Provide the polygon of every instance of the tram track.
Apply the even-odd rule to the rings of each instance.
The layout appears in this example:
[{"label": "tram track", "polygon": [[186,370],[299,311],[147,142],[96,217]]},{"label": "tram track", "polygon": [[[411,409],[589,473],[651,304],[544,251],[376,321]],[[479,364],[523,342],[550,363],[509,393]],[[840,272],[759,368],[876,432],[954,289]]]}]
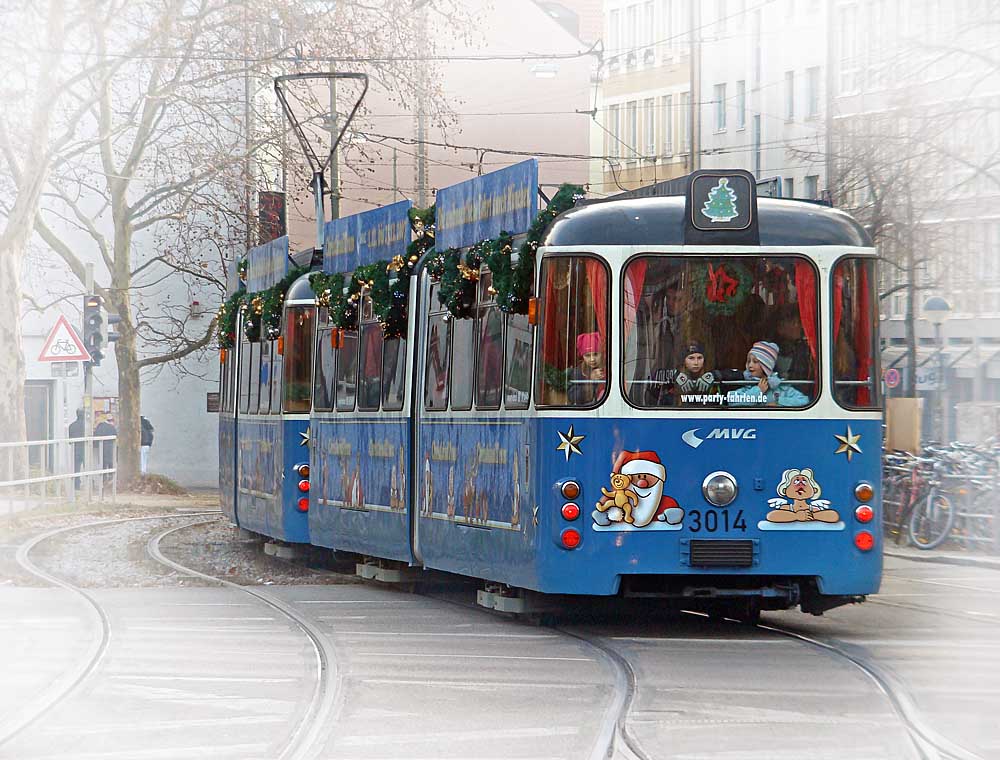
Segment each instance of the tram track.
[{"label": "tram track", "polygon": [[923,760],[986,760],[983,757],[950,740],[931,727],[923,717],[909,693],[898,680],[868,658],[851,652],[842,643],[817,638],[780,626],[767,623],[757,623],[754,627],[759,630],[787,637],[817,649],[849,663],[864,674],[886,698],[910,736],[918,753]]},{"label": "tram track", "polygon": [[5,745],[79,689],[94,673],[102,661],[109,647],[112,635],[111,619],[105,606],[91,593],[82,587],[43,569],[32,560],[31,552],[44,542],[61,535],[77,531],[135,522],[169,519],[178,519],[221,514],[217,511],[135,517],[96,521],[54,529],[38,535],[21,544],[16,551],[15,560],[25,571],[51,585],[68,591],[84,601],[84,607],[92,624],[99,632],[88,644],[83,656],[39,693],[25,701],[17,711],[0,721],[0,748]]},{"label": "tram track", "polygon": [[315,659],[316,678],[307,708],[303,710],[284,746],[276,756],[280,760],[304,760],[315,757],[326,743],[329,731],[339,707],[343,689],[332,642],[315,622],[295,611],[292,605],[260,589],[240,585],[186,566],[165,556],[160,549],[161,540],[172,534],[208,521],[196,521],[165,530],[148,540],[146,550],[152,559],[178,572],[212,582],[248,595],[293,622],[310,641]]}]

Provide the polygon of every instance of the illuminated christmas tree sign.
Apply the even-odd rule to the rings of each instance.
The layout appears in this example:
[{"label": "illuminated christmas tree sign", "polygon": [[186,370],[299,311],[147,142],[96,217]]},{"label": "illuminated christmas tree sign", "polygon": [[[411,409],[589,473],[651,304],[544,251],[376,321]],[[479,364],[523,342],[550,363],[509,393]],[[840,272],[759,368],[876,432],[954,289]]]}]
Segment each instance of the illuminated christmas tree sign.
[{"label": "illuminated christmas tree sign", "polygon": [[755,196],[752,174],[737,170],[703,170],[694,173],[691,178],[688,197],[689,223],[695,230],[707,232],[731,232],[748,230],[754,222]]},{"label": "illuminated christmas tree sign", "polygon": [[723,176],[715,187],[709,192],[708,199],[704,204],[701,213],[713,222],[727,222],[737,217],[739,213],[736,206],[737,195],[728,185],[729,180]]}]

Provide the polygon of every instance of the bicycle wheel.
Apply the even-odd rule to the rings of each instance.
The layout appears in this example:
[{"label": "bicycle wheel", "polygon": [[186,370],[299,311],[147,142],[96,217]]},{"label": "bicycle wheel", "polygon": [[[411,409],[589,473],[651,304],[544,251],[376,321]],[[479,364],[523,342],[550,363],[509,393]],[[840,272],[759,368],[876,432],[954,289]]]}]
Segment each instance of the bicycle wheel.
[{"label": "bicycle wheel", "polygon": [[909,537],[916,547],[923,550],[928,550],[936,548],[948,538],[955,522],[957,511],[949,495],[933,489],[928,495],[925,500],[914,509],[910,517],[909,526]]}]

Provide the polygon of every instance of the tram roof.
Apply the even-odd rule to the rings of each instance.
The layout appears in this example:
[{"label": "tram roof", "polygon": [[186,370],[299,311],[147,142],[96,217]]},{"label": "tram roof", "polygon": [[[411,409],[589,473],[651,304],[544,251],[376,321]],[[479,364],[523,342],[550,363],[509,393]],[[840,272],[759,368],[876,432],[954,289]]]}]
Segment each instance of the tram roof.
[{"label": "tram roof", "polygon": [[[543,244],[549,246],[622,245],[685,245],[685,196],[679,196],[632,198],[585,203],[563,213],[552,223]],[[815,203],[783,199],[757,198],[757,220],[761,246],[838,246],[871,247],[873,243],[868,233],[858,222],[845,212]]]}]

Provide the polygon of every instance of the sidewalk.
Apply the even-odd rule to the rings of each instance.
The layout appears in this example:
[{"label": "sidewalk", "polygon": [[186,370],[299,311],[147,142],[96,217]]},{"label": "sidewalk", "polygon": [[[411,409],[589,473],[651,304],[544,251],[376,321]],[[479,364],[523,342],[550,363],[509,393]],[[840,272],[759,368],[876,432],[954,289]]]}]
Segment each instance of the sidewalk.
[{"label": "sidewalk", "polygon": [[969,552],[959,552],[946,550],[921,550],[910,547],[895,547],[883,549],[883,556],[922,562],[969,566],[1000,570],[1000,557],[995,557]]}]

